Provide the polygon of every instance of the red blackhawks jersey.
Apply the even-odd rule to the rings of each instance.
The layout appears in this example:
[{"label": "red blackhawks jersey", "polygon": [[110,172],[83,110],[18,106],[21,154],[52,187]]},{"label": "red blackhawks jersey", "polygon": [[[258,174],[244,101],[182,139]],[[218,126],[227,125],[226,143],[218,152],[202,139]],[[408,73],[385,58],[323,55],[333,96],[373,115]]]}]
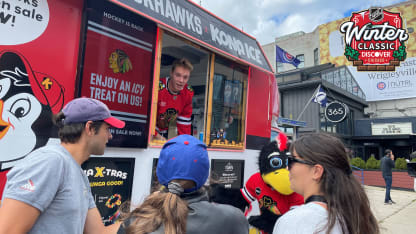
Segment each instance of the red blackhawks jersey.
[{"label": "red blackhawks jersey", "polygon": [[254,173],[249,179],[241,190],[243,196],[250,205],[250,208],[246,214],[251,210],[251,203],[257,200],[260,208],[266,208],[273,213],[277,215],[281,215],[287,212],[292,207],[302,205],[304,201],[303,197],[295,192],[289,195],[285,195],[281,194],[265,183],[262,178],[260,173]]},{"label": "red blackhawks jersey", "polygon": [[186,84],[183,90],[176,94],[171,93],[168,89],[168,85],[169,77],[161,78],[159,84],[159,88],[157,110],[157,118],[156,131],[163,136],[167,137],[169,125],[170,122],[176,120],[178,135],[187,134],[191,134],[191,126],[192,104],[192,98],[194,93],[191,87]]}]

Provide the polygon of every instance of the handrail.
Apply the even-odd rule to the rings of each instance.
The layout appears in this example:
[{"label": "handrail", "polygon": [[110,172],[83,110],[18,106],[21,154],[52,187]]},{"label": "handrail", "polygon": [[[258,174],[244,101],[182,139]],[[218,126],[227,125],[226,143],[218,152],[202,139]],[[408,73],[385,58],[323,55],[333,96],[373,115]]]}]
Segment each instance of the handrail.
[{"label": "handrail", "polygon": [[[360,168],[355,166],[351,166],[353,170],[353,174],[359,179],[362,185],[364,185],[364,170]],[[358,173],[356,172],[359,171]]]}]

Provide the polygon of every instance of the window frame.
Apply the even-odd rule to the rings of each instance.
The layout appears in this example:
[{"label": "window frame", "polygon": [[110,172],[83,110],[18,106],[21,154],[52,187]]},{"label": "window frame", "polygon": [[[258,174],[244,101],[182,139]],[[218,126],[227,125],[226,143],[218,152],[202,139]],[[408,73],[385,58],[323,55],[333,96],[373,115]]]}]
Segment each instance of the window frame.
[{"label": "window frame", "polygon": [[297,58],[300,62],[298,66],[296,67],[299,68],[304,68],[305,66],[305,58],[304,54],[300,54],[296,55],[296,60]]},{"label": "window frame", "polygon": [[[217,145],[211,145],[210,139],[212,119],[214,81],[215,67],[215,59],[217,55],[214,51],[207,51],[210,57],[208,59],[209,63],[207,64],[208,68],[208,73],[206,77],[205,100],[204,114],[203,137],[202,141],[207,145],[209,149],[219,149],[240,150],[244,150],[246,137],[246,119],[248,88],[248,81],[250,74],[250,69],[249,65],[242,64],[223,56],[220,57],[230,62],[247,69],[247,72],[242,84],[242,99],[241,122],[240,126],[238,126],[238,135],[242,142],[238,145],[225,144]],[[158,96],[159,90],[159,84],[161,69],[163,42],[163,38],[167,32],[170,36],[177,37],[174,33],[158,28],[158,33],[155,52],[155,59],[154,70],[153,85],[151,109],[151,120],[149,130],[149,134],[148,143],[149,147],[160,147],[167,141],[156,140],[152,137],[155,131],[156,125]],[[178,39],[199,49],[203,49],[201,47],[188,40],[179,37]]]},{"label": "window frame", "polygon": [[319,65],[319,48],[315,48],[314,51],[314,64],[315,66]]}]

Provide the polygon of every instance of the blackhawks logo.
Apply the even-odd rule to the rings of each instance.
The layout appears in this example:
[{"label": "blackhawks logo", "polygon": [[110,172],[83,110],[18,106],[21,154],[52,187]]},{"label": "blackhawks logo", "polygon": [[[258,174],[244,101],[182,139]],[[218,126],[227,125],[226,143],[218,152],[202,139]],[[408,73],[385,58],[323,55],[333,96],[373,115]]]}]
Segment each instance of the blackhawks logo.
[{"label": "blackhawks logo", "polygon": [[133,69],[132,64],[128,56],[123,50],[117,49],[115,51],[111,53],[108,59],[109,61],[109,68],[113,70],[114,73],[125,73]]},{"label": "blackhawks logo", "polygon": [[371,8],[367,10],[356,13],[353,13],[349,21],[343,23],[340,27],[340,32],[344,34],[345,40],[345,55],[349,61],[352,61],[354,66],[356,66],[358,71],[394,71],[397,66],[400,66],[400,62],[405,60],[407,55],[405,42],[409,39],[409,35],[403,27],[402,20],[400,13],[394,13],[386,11],[381,8]]}]

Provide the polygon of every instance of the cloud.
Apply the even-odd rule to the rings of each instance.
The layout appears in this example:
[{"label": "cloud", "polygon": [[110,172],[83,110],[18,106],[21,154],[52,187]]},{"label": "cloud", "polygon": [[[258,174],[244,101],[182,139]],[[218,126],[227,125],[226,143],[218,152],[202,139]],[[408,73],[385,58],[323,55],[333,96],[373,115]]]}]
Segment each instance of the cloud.
[{"label": "cloud", "polygon": [[353,11],[365,10],[371,6],[386,6],[401,2],[404,0],[372,0],[368,1],[356,0],[342,1],[341,5],[340,1],[326,0],[225,0],[192,0],[214,14],[232,24],[236,27],[257,38],[260,44],[265,44],[273,42],[277,37],[300,31],[311,32],[319,25],[348,16]]}]

